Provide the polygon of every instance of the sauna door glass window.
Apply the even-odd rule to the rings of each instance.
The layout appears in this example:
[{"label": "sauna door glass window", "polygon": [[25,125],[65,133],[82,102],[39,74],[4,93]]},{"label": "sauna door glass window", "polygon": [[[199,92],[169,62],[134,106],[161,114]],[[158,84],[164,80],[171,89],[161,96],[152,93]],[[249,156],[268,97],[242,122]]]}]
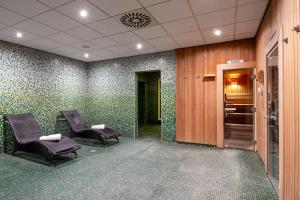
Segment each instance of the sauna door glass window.
[{"label": "sauna door glass window", "polygon": [[240,144],[245,143],[253,141],[254,137],[254,114],[253,110],[254,102],[254,91],[253,68],[248,69],[243,69],[225,70],[224,73],[224,123],[224,135],[225,141],[241,141]]},{"label": "sauna door glass window", "polygon": [[267,117],[266,115],[267,123],[268,148],[268,173],[271,180],[276,190],[278,190],[279,174],[279,94],[278,59],[278,47],[276,46],[267,56],[267,65],[266,72],[267,78],[266,82],[267,92]]}]

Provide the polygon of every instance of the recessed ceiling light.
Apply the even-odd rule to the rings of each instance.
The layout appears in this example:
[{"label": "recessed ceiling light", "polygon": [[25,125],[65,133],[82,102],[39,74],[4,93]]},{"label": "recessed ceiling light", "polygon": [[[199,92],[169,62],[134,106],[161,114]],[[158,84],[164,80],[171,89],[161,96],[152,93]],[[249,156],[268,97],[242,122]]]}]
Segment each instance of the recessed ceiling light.
[{"label": "recessed ceiling light", "polygon": [[88,15],[88,14],[87,10],[83,9],[82,10],[81,9],[79,13],[82,18],[86,18]]},{"label": "recessed ceiling light", "polygon": [[87,53],[85,53],[84,56],[85,58],[89,58],[89,54]]},{"label": "recessed ceiling light", "polygon": [[137,49],[142,49],[143,45],[140,43],[139,42],[136,46]]},{"label": "recessed ceiling light", "polygon": [[23,34],[21,32],[17,32],[16,35],[17,38],[22,38]]},{"label": "recessed ceiling light", "polygon": [[221,30],[217,29],[214,31],[214,35],[219,36],[221,36],[222,32]]}]

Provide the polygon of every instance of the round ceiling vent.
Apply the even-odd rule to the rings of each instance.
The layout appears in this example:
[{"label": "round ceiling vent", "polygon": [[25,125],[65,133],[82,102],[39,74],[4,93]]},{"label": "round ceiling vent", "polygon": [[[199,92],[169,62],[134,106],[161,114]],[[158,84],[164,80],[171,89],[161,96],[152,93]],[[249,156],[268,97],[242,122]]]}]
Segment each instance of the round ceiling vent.
[{"label": "round ceiling vent", "polygon": [[151,18],[145,14],[140,12],[131,12],[133,13],[128,13],[122,16],[120,20],[122,24],[123,24],[129,27],[134,28],[143,28],[150,24],[151,22]]}]

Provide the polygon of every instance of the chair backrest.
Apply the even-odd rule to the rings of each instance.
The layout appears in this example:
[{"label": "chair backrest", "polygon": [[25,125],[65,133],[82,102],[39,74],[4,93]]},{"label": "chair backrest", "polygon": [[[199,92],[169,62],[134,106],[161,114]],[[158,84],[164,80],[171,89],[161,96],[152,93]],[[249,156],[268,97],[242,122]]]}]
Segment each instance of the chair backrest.
[{"label": "chair backrest", "polygon": [[86,128],[86,124],[84,119],[77,110],[73,110],[69,111],[61,111],[61,114],[65,117],[69,124],[72,130],[75,132],[79,131]]},{"label": "chair backrest", "polygon": [[9,123],[11,127],[16,140],[19,143],[24,143],[36,140],[41,136],[43,135],[43,132],[38,123],[31,113],[26,113],[28,114],[18,114],[14,115],[8,114],[9,115],[4,115],[4,117]]}]

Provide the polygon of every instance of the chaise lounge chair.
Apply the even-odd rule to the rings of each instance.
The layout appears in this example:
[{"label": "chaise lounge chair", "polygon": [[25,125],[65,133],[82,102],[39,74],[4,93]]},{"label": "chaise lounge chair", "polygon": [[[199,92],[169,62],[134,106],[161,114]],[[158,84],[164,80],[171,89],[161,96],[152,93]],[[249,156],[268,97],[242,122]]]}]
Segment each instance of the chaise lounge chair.
[{"label": "chaise lounge chair", "polygon": [[10,115],[4,115],[4,119],[8,121],[12,129],[14,136],[14,143],[12,153],[13,155],[17,151],[34,152],[43,155],[50,163],[50,165],[54,165],[54,160],[57,156],[69,153],[74,153],[77,159],[77,154],[76,152],[80,147],[76,142],[71,139],[67,137],[62,136],[61,140],[57,141],[40,141],[40,137],[44,135],[41,128],[39,127],[38,123],[31,113],[26,114]]},{"label": "chaise lounge chair", "polygon": [[87,128],[86,124],[83,118],[78,111],[74,110],[70,110],[72,111],[60,111],[61,115],[66,119],[70,126],[75,136],[79,137],[90,138],[102,141],[105,145],[105,146],[109,146],[108,140],[111,139],[116,139],[118,144],[119,143],[119,139],[118,138],[121,134],[117,131],[111,128],[105,127],[107,128],[101,129],[95,129]]}]

